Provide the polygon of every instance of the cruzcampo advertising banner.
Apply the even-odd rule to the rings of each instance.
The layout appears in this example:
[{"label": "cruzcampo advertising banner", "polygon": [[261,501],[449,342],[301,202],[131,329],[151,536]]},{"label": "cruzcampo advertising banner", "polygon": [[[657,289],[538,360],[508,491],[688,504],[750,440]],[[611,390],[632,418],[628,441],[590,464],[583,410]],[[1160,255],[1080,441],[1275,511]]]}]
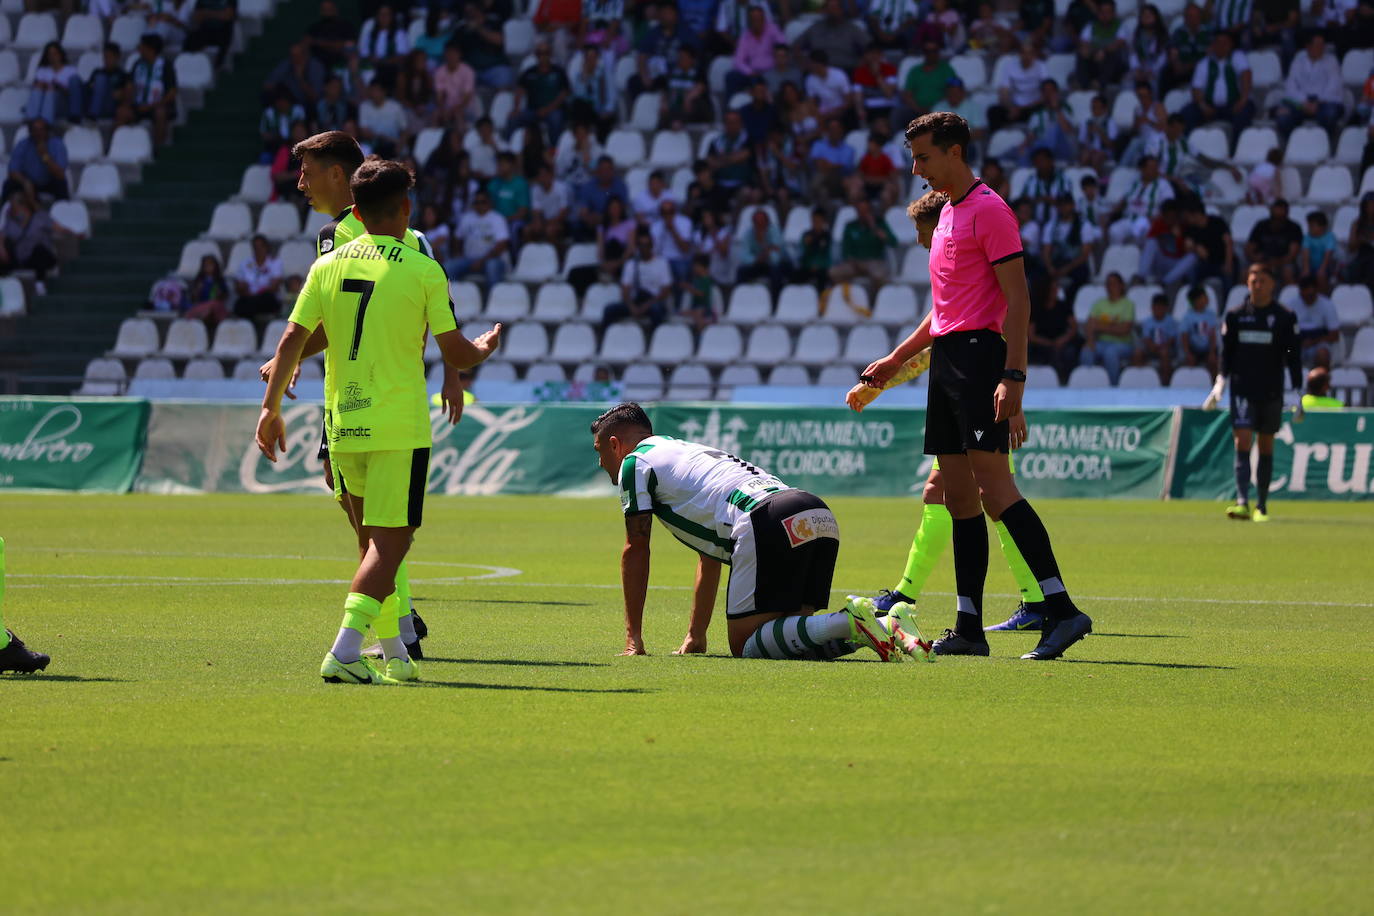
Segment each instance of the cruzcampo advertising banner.
[{"label": "cruzcampo advertising banner", "polygon": [[83,399],[32,397],[0,397],[0,489],[39,489],[123,492],[130,488],[138,472],[144,449],[149,405],[145,400],[107,398]]},{"label": "cruzcampo advertising banner", "polygon": [[[1286,413],[1284,422],[1276,436],[1271,493],[1286,499],[1347,500],[1374,499],[1374,411],[1370,410],[1309,411],[1301,422],[1293,422],[1292,413]],[[1229,414],[1224,411],[1204,411],[1192,409],[1183,411],[1170,496],[1174,498],[1229,500],[1235,497],[1234,455]],[[1258,451],[1252,447],[1252,463],[1258,459]]]}]

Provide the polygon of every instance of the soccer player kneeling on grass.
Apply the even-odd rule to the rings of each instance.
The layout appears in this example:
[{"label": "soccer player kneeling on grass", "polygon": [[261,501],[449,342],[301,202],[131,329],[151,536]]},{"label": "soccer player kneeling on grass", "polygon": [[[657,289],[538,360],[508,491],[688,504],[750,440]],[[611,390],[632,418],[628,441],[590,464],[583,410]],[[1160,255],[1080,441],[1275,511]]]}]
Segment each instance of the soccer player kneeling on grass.
[{"label": "soccer player kneeling on grass", "polygon": [[[333,466],[335,492],[357,520],[360,562],[346,601],[342,627],[320,670],[325,681],[345,683],[396,683],[418,679],[418,669],[399,634],[396,573],[421,522],[432,440],[423,355],[427,326],[447,363],[467,369],[485,360],[499,343],[500,325],[470,342],[457,331],[444,272],[436,261],[402,242],[411,213],[407,193],[414,181],[411,172],[400,163],[369,159],[354,172],[351,182],[356,212],[368,231],[319,258],[312,267],[276,351],[256,435],[257,446],[271,462],[286,442],[280,402],[310,335],[321,326],[326,336],[325,422]],[[382,645],[384,669],[360,655],[362,640],[372,626]]]},{"label": "soccer player kneeling on grass", "polygon": [[732,455],[704,445],[653,434],[650,418],[638,404],[623,403],[602,414],[590,427],[601,466],[619,488],[627,533],[621,564],[626,626],[625,655],[645,655],[642,620],[649,578],[652,521],[655,514],[671,534],[699,554],[688,635],[675,654],[705,653],[707,629],[713,612],[722,563],[732,566],[727,593],[728,636],[732,655],[752,658],[793,659],[834,659],[868,646],[884,661],[898,661],[917,650],[914,622],[902,615],[892,615],[892,631],[879,624],[866,602],[852,602],[842,612],[814,614],[827,605],[839,543],[838,524],[825,503]]}]

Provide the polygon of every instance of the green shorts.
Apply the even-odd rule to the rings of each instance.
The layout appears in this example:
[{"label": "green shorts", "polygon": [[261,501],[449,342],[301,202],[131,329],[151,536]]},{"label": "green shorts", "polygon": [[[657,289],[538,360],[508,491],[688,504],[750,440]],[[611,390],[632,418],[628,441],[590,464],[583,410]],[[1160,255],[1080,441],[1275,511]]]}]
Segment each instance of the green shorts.
[{"label": "green shorts", "polygon": [[342,500],[344,494],[349,493],[363,501],[363,526],[395,528],[420,526],[427,482],[430,448],[344,453],[332,451],[330,456],[332,465],[336,499]]},{"label": "green shorts", "polygon": [[[1012,453],[1008,453],[1009,466],[1011,474],[1015,475],[1014,457]],[[932,468],[933,471],[938,471],[939,469],[938,457],[933,461]]]}]

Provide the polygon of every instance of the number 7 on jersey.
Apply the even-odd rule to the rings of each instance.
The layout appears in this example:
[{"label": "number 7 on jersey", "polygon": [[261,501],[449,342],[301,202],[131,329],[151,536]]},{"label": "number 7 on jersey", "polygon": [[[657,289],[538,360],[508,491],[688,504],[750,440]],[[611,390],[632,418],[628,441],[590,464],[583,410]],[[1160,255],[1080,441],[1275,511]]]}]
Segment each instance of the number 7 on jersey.
[{"label": "number 7 on jersey", "polygon": [[349,356],[349,361],[356,360],[359,348],[367,306],[375,288],[375,280],[344,279],[341,284],[341,292],[359,293],[360,297],[355,319],[355,326]]}]

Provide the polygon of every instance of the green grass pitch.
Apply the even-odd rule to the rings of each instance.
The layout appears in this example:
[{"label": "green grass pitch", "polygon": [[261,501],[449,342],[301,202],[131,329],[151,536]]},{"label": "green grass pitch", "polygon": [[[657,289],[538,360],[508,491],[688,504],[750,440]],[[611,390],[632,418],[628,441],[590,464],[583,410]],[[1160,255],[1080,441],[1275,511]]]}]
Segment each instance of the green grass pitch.
[{"label": "green grass pitch", "polygon": [[[864,653],[836,663],[745,661],[724,657],[723,618],[712,626],[712,657],[671,657],[685,629],[693,556],[658,529],[646,634],[652,657],[623,659],[617,559],[623,532],[616,499],[431,498],[411,562],[419,606],[432,629],[422,687],[360,688],[321,684],[317,666],[338,625],[352,551],[343,516],[325,497],[6,496],[0,509],[9,567],[5,620],[55,661],[44,676],[0,678],[0,913],[456,913],[1371,912],[1374,875],[1374,529],[1368,505],[1275,503],[1271,525],[1228,523],[1217,504],[1041,502],[1068,581],[1098,630],[1060,663],[1020,662],[1034,636],[995,635],[992,658],[881,666]],[[918,513],[912,501],[834,500],[843,535],[835,594],[892,585]],[[928,636],[952,621],[948,555],[933,577],[919,615]],[[994,543],[987,616],[998,619],[1015,604]]]}]

